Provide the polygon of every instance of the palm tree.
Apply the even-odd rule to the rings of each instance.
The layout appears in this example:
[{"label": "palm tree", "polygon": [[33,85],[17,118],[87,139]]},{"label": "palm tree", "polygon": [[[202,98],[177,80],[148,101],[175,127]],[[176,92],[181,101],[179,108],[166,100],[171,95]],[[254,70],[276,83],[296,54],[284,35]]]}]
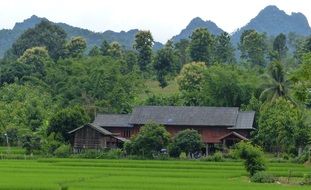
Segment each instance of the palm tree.
[{"label": "palm tree", "polygon": [[275,100],[280,97],[282,97],[288,100],[289,100],[295,104],[295,103],[289,94],[290,84],[290,82],[286,77],[283,65],[278,61],[274,61],[273,63],[272,61],[268,69],[269,75],[268,80],[268,82],[265,86],[265,90],[261,93],[260,98],[271,102]]}]

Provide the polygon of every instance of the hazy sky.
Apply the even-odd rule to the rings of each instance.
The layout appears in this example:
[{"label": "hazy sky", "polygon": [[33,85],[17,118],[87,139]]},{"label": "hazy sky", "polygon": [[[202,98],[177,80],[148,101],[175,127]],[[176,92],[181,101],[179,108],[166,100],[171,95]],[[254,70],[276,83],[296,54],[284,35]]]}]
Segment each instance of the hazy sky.
[{"label": "hazy sky", "polygon": [[311,22],[311,0],[1,0],[0,11],[0,28],[12,28],[16,22],[20,22],[34,14],[40,17],[45,17],[54,22],[61,22],[95,31],[104,31],[109,29],[114,31],[127,30],[135,28],[142,29],[147,29],[151,31],[155,40],[163,42],[180,32],[189,23],[191,19],[198,16],[205,20],[212,20],[221,28],[230,33],[244,25],[252,18],[256,16],[261,9],[268,5],[275,5],[289,14],[292,12],[303,12]]}]

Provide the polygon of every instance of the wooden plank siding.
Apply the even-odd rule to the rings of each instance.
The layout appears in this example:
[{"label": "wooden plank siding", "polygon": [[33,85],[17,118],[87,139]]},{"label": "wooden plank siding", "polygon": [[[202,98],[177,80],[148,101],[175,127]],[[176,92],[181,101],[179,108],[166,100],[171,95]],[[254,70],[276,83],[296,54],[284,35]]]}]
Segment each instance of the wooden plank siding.
[{"label": "wooden plank siding", "polygon": [[117,144],[117,140],[116,139],[111,137],[112,136],[106,136],[102,134],[90,127],[85,127],[75,132],[74,138],[74,142],[73,144],[74,148],[83,149],[97,149],[112,148],[116,148]]}]

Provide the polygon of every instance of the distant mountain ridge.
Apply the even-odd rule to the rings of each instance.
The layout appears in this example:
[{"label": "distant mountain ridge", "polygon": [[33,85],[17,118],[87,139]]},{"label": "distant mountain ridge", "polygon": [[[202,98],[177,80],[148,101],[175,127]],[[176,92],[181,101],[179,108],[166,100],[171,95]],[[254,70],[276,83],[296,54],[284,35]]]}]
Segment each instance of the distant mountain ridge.
[{"label": "distant mountain ridge", "polygon": [[[231,36],[233,44],[236,45],[239,41],[239,39],[244,30],[253,29],[259,32],[264,32],[269,36],[275,36],[281,33],[287,34],[291,32],[295,33],[298,35],[304,36],[311,35],[311,29],[307,19],[302,13],[292,13],[289,15],[275,6],[271,5],[261,10],[257,16],[250,20],[251,21],[236,31]],[[131,49],[138,29],[134,29],[127,31],[116,32],[109,30],[101,33],[99,32],[94,32],[89,30],[76,27],[63,23],[55,23],[65,30],[69,38],[75,36],[81,36],[85,38],[89,48],[95,45],[99,46],[104,39],[109,42],[116,41],[120,43],[124,48]],[[16,23],[13,29],[4,29],[0,30],[0,58],[6,52],[20,35],[26,30],[33,27],[37,24],[41,22],[41,20],[47,18],[41,18],[34,15],[22,22]],[[205,21],[198,17],[196,17],[190,21],[190,22],[179,34],[174,36],[171,38],[175,43],[182,39],[186,39],[189,38],[194,30],[198,28],[207,28],[211,34],[218,35],[225,31],[209,20]],[[164,45],[156,41],[154,45],[154,50],[160,49]]]},{"label": "distant mountain ridge", "polygon": [[270,5],[261,10],[257,16],[250,20],[250,22],[245,25],[232,34],[232,40],[234,44],[238,43],[241,35],[244,31],[250,29],[254,29],[259,32],[265,33],[269,36],[275,36],[281,33],[287,34],[291,32],[298,34],[296,35],[306,36],[311,34],[311,29],[307,19],[302,13],[291,13],[291,15],[286,14],[285,12],[281,10],[277,7],[273,5]]},{"label": "distant mountain ridge", "polygon": [[208,29],[209,32],[214,35],[218,35],[225,31],[220,28],[213,22],[209,20],[207,21],[202,20],[200,17],[195,17],[197,18],[192,19],[185,29],[184,29],[177,35],[172,37],[172,41],[176,43],[182,39],[187,39],[190,37],[194,30],[195,30],[198,28],[204,28]]},{"label": "distant mountain ridge", "polygon": [[[127,49],[131,49],[134,42],[136,33],[140,30],[136,29],[133,29],[126,32],[125,31],[117,32],[112,31],[108,30],[102,33],[98,32],[95,32],[77,27],[71,26],[65,23],[54,23],[64,29],[68,36],[68,38],[75,36],[81,36],[86,39],[87,43],[89,49],[95,45],[100,46],[103,40],[110,42],[116,41],[120,43],[123,47]],[[0,30],[0,56],[1,58],[4,54],[24,31],[30,28],[32,28],[43,20],[48,20],[45,18],[41,18],[34,15],[29,18],[21,22],[16,23],[13,29],[4,29]],[[163,45],[159,42],[155,42],[154,49],[160,49]]]}]

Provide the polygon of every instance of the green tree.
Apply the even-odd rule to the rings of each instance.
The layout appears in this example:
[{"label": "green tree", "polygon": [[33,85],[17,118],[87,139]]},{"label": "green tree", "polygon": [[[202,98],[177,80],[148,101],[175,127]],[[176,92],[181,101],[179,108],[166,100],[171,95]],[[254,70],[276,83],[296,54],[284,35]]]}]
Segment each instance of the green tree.
[{"label": "green tree", "polygon": [[66,36],[67,36],[64,30],[58,26],[46,20],[43,20],[42,22],[37,25],[33,28],[26,30],[16,41],[12,46],[12,48],[13,54],[19,57],[28,49],[34,47],[46,47],[48,51],[50,56],[55,60],[56,60],[64,54],[64,48]]},{"label": "green tree", "polygon": [[38,74],[42,76],[44,76],[46,73],[46,65],[52,62],[47,50],[43,47],[32,47],[34,48],[27,49],[23,54],[18,60],[19,63],[29,65],[33,74]]},{"label": "green tree", "polygon": [[62,139],[58,139],[67,142],[69,141],[70,137],[68,133],[68,132],[85,124],[89,122],[90,120],[89,116],[86,113],[82,108],[78,106],[74,106],[74,107],[65,108],[65,109],[59,111],[52,116],[50,122],[47,132],[48,136],[52,133],[59,134],[61,135]]},{"label": "green tree", "polygon": [[250,174],[250,176],[253,176],[255,173],[266,170],[266,166],[263,152],[260,147],[252,145],[250,142],[246,142],[243,141],[237,144],[234,151],[237,156],[244,160],[244,164],[246,169]]},{"label": "green tree", "polygon": [[212,54],[213,40],[211,35],[207,29],[203,28],[198,28],[200,29],[196,29],[192,34],[190,38],[191,39],[190,46],[190,55],[193,61],[198,62],[204,62],[210,64],[212,60]]},{"label": "green tree", "polygon": [[185,102],[186,105],[201,105],[202,103],[202,96],[201,98],[202,92],[202,86],[204,79],[204,73],[207,68],[205,64],[201,62],[198,63],[194,62],[189,64],[184,65],[181,71],[179,76],[177,78],[177,82],[183,98]]},{"label": "green tree", "polygon": [[141,71],[145,71],[147,70],[147,66],[152,62],[152,48],[154,41],[150,31],[140,31],[136,34],[135,38],[135,42],[133,46],[137,51],[138,53],[138,63],[141,70]]},{"label": "green tree", "polygon": [[125,144],[125,148],[128,154],[139,155],[146,157],[151,158],[156,154],[160,153],[161,149],[166,147],[168,145],[170,138],[169,134],[166,130],[164,126],[153,123],[150,123],[145,125],[141,127],[139,133],[135,137],[130,140],[132,141]]},{"label": "green tree", "polygon": [[286,36],[282,33],[280,34],[274,39],[273,44],[273,51],[277,52],[276,53],[276,59],[280,61],[281,60],[285,58],[286,57],[286,53],[288,49],[286,45]]},{"label": "green tree", "polygon": [[175,44],[175,48],[177,55],[179,59],[179,63],[177,68],[177,72],[179,72],[183,65],[190,62],[190,60],[191,60],[189,51],[190,41],[186,39],[183,39],[181,40]]},{"label": "green tree", "polygon": [[109,52],[108,51],[110,47],[110,44],[105,40],[104,40],[101,45],[100,47],[101,55],[105,56],[109,55]]},{"label": "green tree", "polygon": [[117,42],[113,42],[109,45],[108,54],[109,55],[112,57],[116,58],[120,58],[122,55],[122,49],[119,43]]},{"label": "green tree", "polygon": [[230,106],[239,107],[243,104],[247,104],[251,98],[253,94],[257,94],[258,89],[260,89],[261,81],[255,72],[251,70],[242,69],[233,65],[215,65],[208,67],[204,75],[201,93],[202,98],[202,102],[204,105],[217,106]]},{"label": "green tree", "polygon": [[177,133],[173,139],[173,141],[171,147],[174,147],[173,151],[174,150],[176,150],[176,148],[182,152],[186,152],[185,153],[190,156],[195,153],[199,151],[200,151],[203,146],[203,141],[202,143],[201,135],[195,130],[187,129]]},{"label": "green tree", "polygon": [[265,58],[266,56],[267,51],[266,38],[265,34],[261,34],[257,32],[254,30],[247,30],[242,33],[238,47],[241,52],[241,58],[244,59],[248,60],[250,62],[254,65],[265,66],[266,62]]},{"label": "green tree", "polygon": [[101,52],[99,47],[95,45],[89,52],[88,55],[91,56],[97,56],[101,55]]},{"label": "green tree", "polygon": [[215,61],[219,63],[233,63],[237,60],[235,60],[234,50],[233,46],[231,42],[230,36],[228,33],[224,32],[222,34],[216,37],[215,44]]},{"label": "green tree", "polygon": [[267,101],[273,101],[278,98],[282,97],[289,100],[294,101],[291,97],[289,92],[290,88],[290,82],[286,77],[284,69],[284,66],[278,61],[273,61],[269,66],[268,70],[269,74],[267,79],[267,83],[265,84],[265,88],[262,92],[260,96],[261,99],[265,99]]},{"label": "green tree", "polygon": [[167,85],[166,75],[167,75],[172,72],[172,70],[174,62],[174,51],[173,46],[171,41],[168,41],[163,49],[159,50],[156,55],[154,63],[154,69],[156,70],[157,74],[157,78],[162,88],[166,87]]},{"label": "green tree", "polygon": [[258,142],[267,150],[272,151],[279,153],[280,152],[285,151],[289,152],[291,149],[295,149],[295,135],[298,130],[298,123],[300,119],[301,115],[300,111],[289,101],[288,101],[283,98],[278,98],[273,102],[264,104],[260,110],[258,136],[255,138],[258,138]]},{"label": "green tree", "polygon": [[65,46],[66,52],[66,56],[70,57],[74,57],[74,58],[78,57],[82,57],[83,54],[86,48],[87,44],[86,45],[86,40],[82,37],[78,36],[73,38],[68,42],[67,42]]}]

